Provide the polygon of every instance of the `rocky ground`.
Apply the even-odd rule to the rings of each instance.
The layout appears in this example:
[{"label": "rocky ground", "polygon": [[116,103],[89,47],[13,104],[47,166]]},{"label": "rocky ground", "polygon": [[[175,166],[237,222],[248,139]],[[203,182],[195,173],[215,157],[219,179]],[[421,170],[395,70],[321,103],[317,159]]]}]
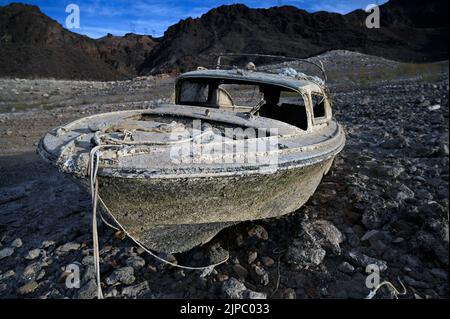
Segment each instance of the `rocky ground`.
[{"label": "rocky ground", "polygon": [[[399,298],[449,298],[448,139],[448,62],[425,66],[402,65],[382,59],[344,52],[333,52],[323,56],[327,68],[333,76],[330,80],[336,119],[347,128],[347,145],[309,202],[297,212],[283,218],[243,223],[223,231],[208,244],[186,253],[164,257],[180,264],[199,266],[229,257],[228,262],[219,266],[209,275],[202,277],[200,271],[187,271],[162,264],[135,246],[130,239],[119,240],[111,229],[100,223],[100,234],[102,285],[107,298],[363,298],[368,295],[366,265],[378,266],[381,281],[388,280],[402,292],[402,282],[407,293]],[[0,298],[93,298],[96,294],[91,241],[90,198],[75,185],[33,154],[38,139],[49,129],[85,115],[119,109],[145,108],[170,97],[173,78],[143,78],[126,82],[94,82],[0,79],[0,226]],[[80,266],[81,288],[67,288],[65,282],[67,275],[66,266],[72,264]],[[378,291],[376,298],[393,298],[393,291],[386,286]]]}]

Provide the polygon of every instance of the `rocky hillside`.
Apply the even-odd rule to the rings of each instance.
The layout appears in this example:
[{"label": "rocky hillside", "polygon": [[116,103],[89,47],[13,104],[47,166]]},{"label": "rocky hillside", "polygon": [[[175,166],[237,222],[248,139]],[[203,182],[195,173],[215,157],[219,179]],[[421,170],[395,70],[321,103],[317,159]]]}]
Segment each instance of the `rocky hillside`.
[{"label": "rocky hillside", "polygon": [[55,21],[43,14],[38,7],[19,4],[12,4],[0,8],[0,76],[35,77],[49,77],[75,79],[95,79],[99,80],[120,79],[136,75],[136,67],[144,61],[145,56],[157,42],[149,36],[144,36],[128,34],[123,37],[117,37],[109,36],[96,40],[68,31]]},{"label": "rocky hillside", "polygon": [[140,69],[142,73],[165,72],[174,68],[183,71],[200,64],[207,65],[212,62],[210,54],[220,52],[252,52],[302,57],[308,57],[326,51],[337,49],[343,49],[381,56],[396,60],[421,62],[425,61],[447,59],[448,52],[448,13],[448,2],[437,0],[392,0],[381,6],[381,29],[369,29],[365,27],[366,13],[360,9],[346,15],[324,12],[310,13],[290,6],[276,7],[268,9],[251,9],[243,5],[222,6],[212,10],[197,19],[188,18],[170,27],[164,35],[164,39],[152,52]]},{"label": "rocky hillside", "polygon": [[128,75],[136,75],[137,66],[140,66],[147,56],[157,43],[157,39],[150,36],[129,33],[124,36],[114,36],[110,34],[97,40],[96,43],[99,48],[100,58],[108,64],[114,67],[119,72]]},{"label": "rocky hillside", "polygon": [[38,7],[20,4],[11,4],[0,8],[0,77],[50,77],[72,79],[113,80],[154,73],[185,71],[200,65],[209,66],[213,61],[211,54],[221,52],[236,52],[259,53],[304,57],[312,56],[329,50],[342,49],[377,55],[396,60],[417,62],[443,60],[448,58],[448,2],[440,0],[392,0],[381,6],[381,29],[367,29],[364,24],[367,14],[360,9],[346,15],[324,12],[311,13],[291,6],[275,7],[268,9],[251,9],[243,5],[222,6],[212,10],[196,19],[188,18],[168,28],[161,40],[144,35],[128,34],[122,37],[109,35],[97,40],[68,31],[55,21],[43,14]]}]

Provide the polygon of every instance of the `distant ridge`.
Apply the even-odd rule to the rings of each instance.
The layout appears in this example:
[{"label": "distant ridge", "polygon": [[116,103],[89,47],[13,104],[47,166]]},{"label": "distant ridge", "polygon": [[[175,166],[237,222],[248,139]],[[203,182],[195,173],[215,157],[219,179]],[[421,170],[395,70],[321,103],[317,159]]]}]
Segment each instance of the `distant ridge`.
[{"label": "distant ridge", "polygon": [[107,36],[97,40],[67,30],[54,20],[43,14],[37,6],[33,6],[14,3],[0,8],[0,76],[35,77],[49,77],[74,79],[110,80],[127,78],[137,75],[137,66],[143,62],[146,56],[157,43],[157,39],[144,35],[128,34],[122,37]]},{"label": "distant ridge", "polygon": [[153,73],[186,71],[200,65],[208,65],[212,63],[210,54],[220,52],[252,52],[302,57],[309,57],[329,50],[342,49],[381,56],[394,60],[423,62],[448,59],[448,0],[392,0],[381,6],[381,29],[366,29],[364,22],[368,14],[359,9],[346,15],[323,12],[312,13],[290,6],[275,7],[268,9],[252,9],[239,4],[215,8],[196,19],[188,18],[168,28],[163,37],[158,39],[145,35],[128,34],[124,36],[106,36],[97,40],[69,31],[41,12],[39,7],[15,3],[0,7],[0,77],[49,77],[75,79],[115,80]]},{"label": "distant ridge", "polygon": [[140,68],[141,73],[165,72],[174,69],[185,71],[197,65],[206,65],[212,61],[208,54],[220,52],[252,52],[301,57],[309,57],[329,50],[342,49],[380,56],[394,60],[423,62],[448,59],[448,10],[449,2],[445,0],[392,0],[380,7],[381,15],[381,29],[369,29],[365,27],[365,21],[368,14],[362,10],[357,10],[346,15],[324,12],[310,13],[291,6],[276,7],[268,9],[252,9],[240,4],[218,7],[196,19],[188,18],[170,27],[164,35],[163,39],[154,49]]}]

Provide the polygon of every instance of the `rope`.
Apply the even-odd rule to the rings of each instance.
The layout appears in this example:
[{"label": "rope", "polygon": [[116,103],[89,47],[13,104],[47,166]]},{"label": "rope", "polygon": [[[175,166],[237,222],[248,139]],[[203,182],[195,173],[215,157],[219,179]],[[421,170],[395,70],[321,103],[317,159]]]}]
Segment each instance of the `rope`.
[{"label": "rope", "polygon": [[285,252],[286,251],[285,249],[281,249],[277,247],[276,248],[272,250],[274,254],[278,254],[279,255],[277,261],[277,280],[275,288],[269,297],[269,299],[273,299],[272,298],[275,294],[278,291],[281,279],[280,265],[280,261],[282,256]]},{"label": "rope", "polygon": [[403,291],[404,292],[399,292],[397,288],[390,282],[389,281],[385,281],[376,286],[369,294],[365,299],[373,299],[376,295],[379,289],[383,287],[383,286],[387,286],[391,288],[392,289],[394,294],[394,298],[397,299],[398,299],[399,294],[401,296],[406,295],[407,291],[406,288],[398,276],[397,279],[400,283],[402,285]]},{"label": "rope", "polygon": [[103,295],[101,287],[100,268],[99,247],[97,225],[97,203],[98,185],[96,176],[97,176],[99,160],[99,146],[92,148],[90,155],[90,180],[92,204],[92,223],[93,243],[94,263],[94,267],[96,275],[97,283],[97,291],[98,299],[103,299]]},{"label": "rope", "polygon": [[185,266],[176,264],[168,261],[160,257],[152,252],[136,239],[127,232],[112,214],[103,201],[100,196],[98,196],[99,200],[102,204],[104,208],[108,213],[111,218],[119,225],[121,231],[122,231],[140,247],[149,254],[156,259],[162,262],[178,268],[189,270],[204,270],[208,269],[213,268],[225,262],[230,258],[228,257],[227,257],[223,260],[217,263],[208,265],[208,266],[197,267]]},{"label": "rope", "polygon": [[98,145],[91,149],[89,161],[89,174],[92,203],[92,224],[93,244],[94,262],[97,285],[97,293],[98,299],[103,299],[103,294],[101,286],[100,263],[99,246],[97,224],[97,206],[99,201],[105,210],[114,221],[118,227],[113,226],[104,219],[101,213],[99,214],[104,223],[115,230],[121,230],[141,248],[150,255],[159,261],[174,267],[189,270],[203,270],[209,273],[217,266],[228,261],[229,255],[223,260],[217,263],[201,267],[194,267],[179,265],[161,258],[152,252],[136,239],[132,236],[125,229],[113,215],[99,195],[98,186],[98,181],[97,177],[100,158],[100,149],[108,147],[120,147],[123,145],[112,145],[106,144],[104,145]]}]

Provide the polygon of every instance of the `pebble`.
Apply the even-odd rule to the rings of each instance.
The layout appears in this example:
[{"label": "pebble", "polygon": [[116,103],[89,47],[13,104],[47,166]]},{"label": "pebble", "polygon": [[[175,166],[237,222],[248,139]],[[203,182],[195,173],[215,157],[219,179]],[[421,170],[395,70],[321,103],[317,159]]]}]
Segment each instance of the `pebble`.
[{"label": "pebble", "polygon": [[308,233],[312,240],[318,243],[322,247],[329,252],[340,256],[341,250],[340,245],[345,239],[344,235],[330,222],[326,220],[317,220],[312,222],[306,222],[302,224],[302,227],[306,233]]},{"label": "pebble", "polygon": [[398,177],[405,171],[404,168],[400,167],[396,167],[385,165],[377,165],[374,169],[378,176],[383,177],[391,177],[396,178]]},{"label": "pebble", "polygon": [[355,269],[352,265],[347,262],[344,261],[338,266],[338,270],[344,273],[349,274],[353,273]]},{"label": "pebble", "polygon": [[56,254],[61,255],[61,254],[65,254],[72,251],[77,250],[80,248],[80,244],[71,242],[70,242],[68,243],[67,243],[58,247],[56,250]]},{"label": "pebble", "polygon": [[404,276],[403,280],[404,278],[405,284],[406,284],[415,288],[422,289],[426,289],[430,288],[430,285],[427,283],[420,281],[418,281],[408,276]]},{"label": "pebble", "polygon": [[119,268],[113,271],[112,274],[107,277],[106,276],[105,282],[109,285],[113,285],[119,282],[129,286],[131,284],[135,282],[134,269],[128,266],[126,267]]},{"label": "pebble", "polygon": [[291,246],[287,250],[284,258],[287,263],[296,265],[304,267],[307,266],[316,266],[320,264],[323,260],[325,258],[326,252],[316,241],[310,239],[308,240],[295,240]]},{"label": "pebble", "polygon": [[390,221],[391,217],[391,213],[384,208],[380,207],[371,207],[363,213],[361,221],[364,226],[369,230],[378,229],[380,228],[388,222]]},{"label": "pebble", "polygon": [[95,261],[94,256],[88,255],[86,256],[84,256],[81,263],[86,266],[93,266]]},{"label": "pebble", "polygon": [[97,297],[97,284],[95,279],[91,279],[84,285],[79,289],[77,295],[78,299],[93,299]]},{"label": "pebble", "polygon": [[265,228],[260,225],[254,225],[248,232],[248,236],[251,237],[255,237],[261,240],[268,240],[269,236],[267,230],[266,232]]},{"label": "pebble", "polygon": [[208,263],[211,264],[215,264],[220,262],[228,258],[229,256],[229,252],[220,246],[221,245],[217,243],[211,246],[210,246],[207,252]]},{"label": "pebble", "polygon": [[437,278],[441,280],[446,281],[448,282],[449,276],[449,274],[448,270],[441,269],[435,268],[434,268],[430,270],[430,273]]},{"label": "pebble", "polygon": [[239,278],[244,279],[248,276],[248,272],[246,268],[245,268],[239,264],[235,264],[234,266],[233,264],[233,269],[236,274],[237,274]]},{"label": "pebble", "polygon": [[440,109],[442,107],[438,104],[434,104],[436,105],[432,105],[428,107],[428,110],[431,111],[436,111]]},{"label": "pebble", "polygon": [[253,277],[255,280],[256,281],[265,286],[268,285],[269,281],[269,276],[265,269],[262,267],[256,265],[252,265],[252,270],[254,274]]},{"label": "pebble", "polygon": [[108,288],[104,293],[104,298],[114,298],[118,296],[119,294],[118,290],[114,287],[110,288]]},{"label": "pebble", "polygon": [[38,248],[30,250],[26,253],[25,259],[30,260],[31,260],[35,259],[39,257],[41,253],[41,250]]},{"label": "pebble", "polygon": [[383,271],[387,269],[387,265],[385,261],[370,257],[356,250],[353,250],[349,252],[347,256],[351,262],[353,262],[358,266],[362,267],[366,267],[369,265],[373,265],[371,264],[378,266],[380,271]]},{"label": "pebble", "polygon": [[362,238],[361,237],[361,241],[366,241],[373,237],[375,235],[379,233],[379,231],[377,230],[371,230],[367,232],[366,232]]},{"label": "pebble", "polygon": [[19,293],[17,294],[24,295],[29,294],[34,292],[39,286],[39,284],[35,281],[31,281],[22,286],[18,288],[17,292]]},{"label": "pebble", "polygon": [[252,264],[257,258],[258,254],[257,256],[257,252],[256,252],[252,251],[254,252],[249,252],[248,255],[248,261],[247,259],[248,264]]},{"label": "pebble", "polygon": [[88,280],[94,279],[96,278],[96,274],[94,265],[92,264],[93,265],[89,265],[86,267],[84,272],[82,281],[85,282],[90,281]]},{"label": "pebble", "polygon": [[268,257],[262,257],[262,262],[264,266],[268,267],[272,267],[274,264],[274,260],[272,258]]},{"label": "pebble", "polygon": [[43,264],[40,262],[35,262],[26,266],[22,274],[22,277],[26,280],[36,279],[39,273],[42,269],[43,268]]},{"label": "pebble", "polygon": [[0,250],[0,260],[4,259],[5,258],[10,257],[14,252],[14,248],[8,247],[6,248],[4,248]]},{"label": "pebble", "polygon": [[219,273],[218,275],[217,273],[216,279],[217,277],[217,281],[221,282],[225,281],[229,279],[229,276],[226,274]]},{"label": "pebble", "polygon": [[2,274],[0,272],[0,281],[2,281],[11,277],[15,276],[15,271],[13,270],[10,270],[6,271],[6,272]]},{"label": "pebble", "polygon": [[41,248],[47,249],[48,248],[51,246],[55,245],[56,243],[55,241],[49,240],[44,240],[41,245]]},{"label": "pebble", "polygon": [[242,235],[243,234],[237,234],[236,239],[235,237],[236,244],[238,247],[242,247],[245,243],[244,239]]},{"label": "pebble", "polygon": [[[173,264],[178,264],[178,262],[176,258],[173,254],[160,253],[159,256],[163,259]],[[156,265],[158,270],[162,270],[164,269],[170,268],[174,267],[158,260]]]},{"label": "pebble", "polygon": [[126,261],[127,266],[129,266],[136,270],[138,270],[144,267],[145,265],[145,261],[142,257],[136,256],[131,256],[133,257],[129,257]]},{"label": "pebble", "polygon": [[368,106],[370,103],[370,98],[369,96],[365,96],[361,101],[360,104],[363,106]]},{"label": "pebble", "polygon": [[135,298],[141,294],[142,293],[149,290],[149,286],[148,281],[143,281],[143,282],[136,284],[136,285],[124,287],[122,290],[122,295],[128,298]]},{"label": "pebble", "polygon": [[295,290],[291,288],[288,288],[284,290],[282,295],[284,299],[296,299],[296,294]]},{"label": "pebble", "polygon": [[222,290],[229,299],[241,299],[243,298],[243,294],[247,289],[245,285],[243,283],[232,277],[228,280],[224,282],[222,286]]},{"label": "pebble", "polygon": [[248,290],[244,292],[244,298],[247,298],[253,300],[267,299],[267,295],[266,293],[258,292],[250,290]]},{"label": "pebble", "polygon": [[402,201],[414,198],[415,194],[412,190],[405,185],[401,184],[398,191],[395,195],[395,199],[398,201]]},{"label": "pebble", "polygon": [[11,243],[11,247],[18,248],[22,247],[23,243],[21,239],[22,238],[17,238],[12,242]]},{"label": "pebble", "polygon": [[251,290],[247,289],[247,287],[241,282],[234,278],[230,278],[229,280],[225,281],[222,285],[222,290],[225,294],[227,298],[232,299],[245,299],[243,298],[252,299],[266,299],[267,295],[264,293],[258,292]]}]

